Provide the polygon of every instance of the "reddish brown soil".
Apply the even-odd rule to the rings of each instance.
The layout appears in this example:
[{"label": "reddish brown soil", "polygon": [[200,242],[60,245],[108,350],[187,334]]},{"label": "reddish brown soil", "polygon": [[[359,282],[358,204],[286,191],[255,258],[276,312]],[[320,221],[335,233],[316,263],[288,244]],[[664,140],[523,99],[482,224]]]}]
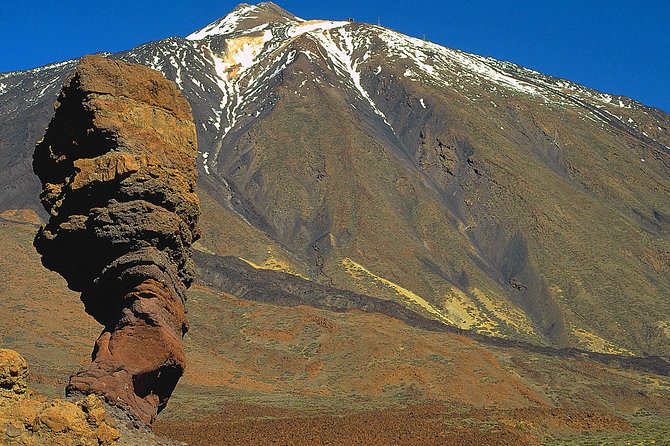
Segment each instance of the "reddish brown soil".
[{"label": "reddish brown soil", "polygon": [[317,414],[241,404],[234,404],[217,414],[210,415],[194,421],[159,420],[155,426],[157,433],[197,446],[218,445],[414,445],[538,445],[548,430],[602,430],[627,431],[631,427],[619,418],[606,414],[539,408],[497,412],[475,411],[464,413],[453,413],[444,405],[421,405],[403,408],[379,409],[347,414]]},{"label": "reddish brown soil", "polygon": [[187,442],[192,445],[310,445],[439,445],[448,444],[469,446],[473,444],[490,445],[512,444],[517,445],[533,444],[527,437],[506,427],[498,428],[485,432],[475,428],[446,428],[446,422],[450,418],[440,406],[420,406],[411,408],[376,410],[346,415],[320,414],[309,415],[304,413],[268,409],[265,413],[259,408],[241,405],[229,408],[225,412],[194,422],[190,421],[182,422],[161,419],[154,428],[162,435]]},{"label": "reddish brown soil", "polygon": [[510,411],[506,413],[507,420],[514,420],[531,428],[542,430],[558,430],[587,431],[592,432],[605,431],[630,432],[632,429],[629,423],[613,414],[594,411],[585,411],[555,408],[525,408]]}]

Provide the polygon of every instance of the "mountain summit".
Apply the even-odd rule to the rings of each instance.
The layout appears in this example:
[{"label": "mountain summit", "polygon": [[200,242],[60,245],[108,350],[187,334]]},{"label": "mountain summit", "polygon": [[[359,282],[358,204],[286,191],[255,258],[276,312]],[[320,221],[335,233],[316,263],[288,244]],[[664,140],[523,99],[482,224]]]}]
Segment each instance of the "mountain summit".
[{"label": "mountain summit", "polygon": [[298,23],[304,21],[271,2],[264,2],[257,5],[251,5],[244,3],[240,4],[226,16],[187,36],[187,40],[200,40],[209,36],[231,36],[237,33],[244,33],[250,30],[259,30],[271,28],[271,23],[280,23],[284,24],[293,23]]},{"label": "mountain summit", "polygon": [[[446,325],[540,345],[571,346],[594,351],[627,354],[670,354],[670,201],[670,116],[626,98],[603,93],[512,64],[451,49],[379,26],[356,22],[300,19],[271,3],[240,5],[227,16],[183,38],[174,37],[108,56],[148,65],[176,82],[191,104],[198,133],[199,192],[203,205],[201,249],[217,255],[239,257],[259,271],[269,269],[381,299]],[[0,203],[1,209],[37,208],[38,181],[29,174],[31,149],[49,119],[55,95],[76,61],[68,61],[36,69],[0,75],[0,156],[3,160]]]}]

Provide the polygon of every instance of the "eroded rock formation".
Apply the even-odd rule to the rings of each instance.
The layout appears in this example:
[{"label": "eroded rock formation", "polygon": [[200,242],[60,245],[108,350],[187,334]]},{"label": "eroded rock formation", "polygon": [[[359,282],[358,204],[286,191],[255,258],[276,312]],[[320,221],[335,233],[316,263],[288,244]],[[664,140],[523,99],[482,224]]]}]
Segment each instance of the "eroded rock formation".
[{"label": "eroded rock formation", "polygon": [[33,167],[43,186],[41,200],[51,219],[36,235],[35,244],[45,266],[61,274],[73,290],[80,291],[87,312],[105,327],[94,348],[92,365],[71,377],[67,393],[101,394],[109,403],[124,407],[142,421],[150,424],[166,403],[184,370],[185,360],[181,340],[188,328],[185,306],[185,292],[195,277],[190,245],[198,238],[199,201],[195,192],[197,143],[190,107],[175,85],[157,72],[145,67],[95,56],[86,56],[65,84],[55,106],[56,110],[43,139],[36,145]]}]

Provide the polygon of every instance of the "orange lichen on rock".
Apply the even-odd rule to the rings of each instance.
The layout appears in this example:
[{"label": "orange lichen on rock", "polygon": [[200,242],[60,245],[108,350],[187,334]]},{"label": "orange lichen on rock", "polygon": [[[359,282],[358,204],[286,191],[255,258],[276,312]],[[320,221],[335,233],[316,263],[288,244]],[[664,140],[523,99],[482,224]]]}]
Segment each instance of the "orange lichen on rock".
[{"label": "orange lichen on rock", "polygon": [[99,394],[109,403],[123,407],[140,420],[150,424],[166,403],[184,370],[185,360],[181,339],[188,328],[185,306],[186,290],[195,278],[190,246],[198,239],[199,201],[195,191],[197,143],[190,107],[175,85],[157,72],[146,67],[101,57],[87,56],[80,63],[61,91],[54,116],[42,140],[36,145],[33,166],[43,185],[42,203],[51,216],[49,221],[36,235],[35,244],[45,266],[61,274],[72,290],[79,291],[88,313],[106,327],[95,345],[93,365],[71,377],[67,394]]}]

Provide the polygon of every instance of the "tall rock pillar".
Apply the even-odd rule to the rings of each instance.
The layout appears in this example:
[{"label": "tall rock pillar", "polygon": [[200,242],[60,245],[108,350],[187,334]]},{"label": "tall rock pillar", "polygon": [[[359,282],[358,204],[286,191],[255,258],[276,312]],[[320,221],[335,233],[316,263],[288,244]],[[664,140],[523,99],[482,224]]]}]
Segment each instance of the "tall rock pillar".
[{"label": "tall rock pillar", "polygon": [[49,222],[39,230],[34,242],[45,266],[61,274],[72,290],[80,291],[85,310],[105,327],[95,345],[92,365],[70,377],[67,394],[99,394],[111,404],[123,407],[143,422],[150,424],[164,407],[184,370],[185,362],[182,339],[188,328],[185,306],[186,291],[195,277],[190,245],[198,238],[199,201],[195,191],[197,142],[190,106],[174,84],[155,71],[142,66],[94,56],[86,56],[63,87],[55,106],[56,112],[34,153],[33,166],[43,185],[41,200],[50,217]]}]

